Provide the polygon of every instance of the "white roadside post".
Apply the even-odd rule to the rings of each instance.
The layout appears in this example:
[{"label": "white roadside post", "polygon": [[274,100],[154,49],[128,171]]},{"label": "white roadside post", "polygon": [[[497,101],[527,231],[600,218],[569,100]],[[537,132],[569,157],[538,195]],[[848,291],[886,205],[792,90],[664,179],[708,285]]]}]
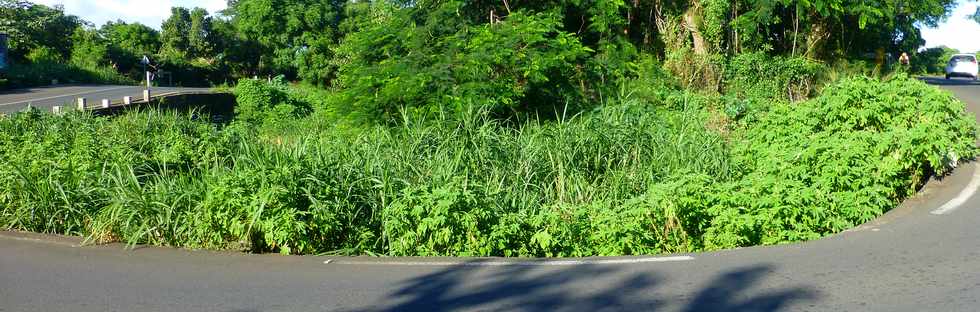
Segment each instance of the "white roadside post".
[{"label": "white roadside post", "polygon": [[111,103],[109,99],[102,99],[101,104],[101,108],[105,109],[110,108],[110,105]]},{"label": "white roadside post", "polygon": [[53,106],[52,108],[52,112],[56,115],[61,115],[63,111],[62,106]]},{"label": "white roadside post", "polygon": [[87,104],[87,99],[85,98],[78,98],[77,101],[77,109],[79,110],[83,110],[86,108]]},{"label": "white roadside post", "polygon": [[132,97],[130,96],[127,96],[123,97],[123,104],[126,105],[131,105],[132,103]]},{"label": "white roadside post", "polygon": [[144,55],[141,61],[146,77],[146,87],[143,93],[143,97],[145,102],[149,103],[151,96],[151,79],[152,81],[151,72],[147,68],[147,66],[151,66],[151,63],[148,57]]}]

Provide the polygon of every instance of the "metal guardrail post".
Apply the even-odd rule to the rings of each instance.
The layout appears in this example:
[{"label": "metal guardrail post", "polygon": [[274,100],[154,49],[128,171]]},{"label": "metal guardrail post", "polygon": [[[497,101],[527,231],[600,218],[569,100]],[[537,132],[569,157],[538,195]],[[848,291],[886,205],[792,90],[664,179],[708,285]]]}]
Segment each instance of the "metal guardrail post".
[{"label": "metal guardrail post", "polygon": [[79,110],[83,110],[86,108],[87,104],[87,99],[85,98],[78,98],[77,101],[77,109]]}]

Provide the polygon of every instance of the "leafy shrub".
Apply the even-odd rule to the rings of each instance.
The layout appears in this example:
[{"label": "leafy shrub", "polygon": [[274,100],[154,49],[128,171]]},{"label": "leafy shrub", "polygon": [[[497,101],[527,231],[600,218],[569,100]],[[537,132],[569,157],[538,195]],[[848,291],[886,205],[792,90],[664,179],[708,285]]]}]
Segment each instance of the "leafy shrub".
[{"label": "leafy shrub", "polygon": [[[384,120],[395,120],[404,109],[426,113],[445,111],[461,112],[472,106],[484,106],[496,111],[535,109],[535,105],[551,105],[557,103],[582,104],[582,98],[580,66],[590,51],[573,34],[561,31],[562,21],[554,14],[539,13],[535,14],[516,12],[498,23],[469,26],[458,10],[459,2],[441,4],[423,20],[417,21],[407,11],[381,12],[390,16],[374,20],[346,38],[338,49],[338,83],[345,103]],[[555,107],[549,106],[542,111],[551,112]]]},{"label": "leafy shrub", "polygon": [[235,108],[236,118],[245,122],[258,124],[285,120],[306,115],[311,109],[310,104],[298,100],[291,96],[289,89],[283,77],[279,76],[269,82],[252,79],[242,79],[235,89],[237,104]]},{"label": "leafy shrub", "polygon": [[923,179],[933,172],[941,174],[948,172],[961,160],[975,157],[976,123],[965,111],[965,106],[950,94],[908,77],[899,77],[884,83],[867,78],[845,79],[825,90],[819,98],[800,104],[779,104],[740,134],[741,139],[733,143],[733,160],[742,168],[743,176],[737,181],[719,184],[713,188],[703,207],[712,220],[704,229],[704,248],[712,249],[810,239],[841,231],[870,220],[888,210],[900,200],[912,194]]},{"label": "leafy shrub", "polygon": [[26,56],[27,60],[32,63],[56,63],[64,61],[59,52],[49,47],[36,47],[38,48],[31,49]]},{"label": "leafy shrub", "polygon": [[741,98],[798,101],[807,99],[815,89],[815,81],[823,67],[803,58],[795,58],[776,56],[770,56],[764,53],[757,52],[740,54],[731,58],[727,63],[725,71],[723,92]]}]

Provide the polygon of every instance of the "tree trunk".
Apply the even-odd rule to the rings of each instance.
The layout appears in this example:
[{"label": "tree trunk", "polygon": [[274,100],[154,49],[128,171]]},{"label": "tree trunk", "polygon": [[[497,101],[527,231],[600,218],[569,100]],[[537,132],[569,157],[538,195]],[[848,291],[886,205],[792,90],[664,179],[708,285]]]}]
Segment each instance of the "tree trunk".
[{"label": "tree trunk", "polygon": [[700,19],[703,19],[699,1],[692,1],[691,6],[685,13],[683,17],[683,28],[688,31],[692,40],[694,53],[697,55],[707,55],[710,49],[707,42],[704,38],[700,29]]},{"label": "tree trunk", "polygon": [[825,20],[817,16],[811,16],[811,28],[807,36],[807,47],[805,57],[812,59],[822,59],[827,56],[826,53],[826,44],[831,35],[830,33],[830,29],[826,24]]}]

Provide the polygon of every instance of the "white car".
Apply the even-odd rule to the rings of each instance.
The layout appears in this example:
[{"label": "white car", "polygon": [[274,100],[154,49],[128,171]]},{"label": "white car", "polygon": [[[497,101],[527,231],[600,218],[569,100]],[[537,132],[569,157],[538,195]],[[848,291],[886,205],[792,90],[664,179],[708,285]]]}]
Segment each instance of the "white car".
[{"label": "white car", "polygon": [[948,63],[945,70],[946,74],[946,79],[950,79],[952,77],[968,77],[976,80],[980,80],[980,71],[978,71],[978,61],[976,55],[968,54],[958,54],[953,56]]}]

